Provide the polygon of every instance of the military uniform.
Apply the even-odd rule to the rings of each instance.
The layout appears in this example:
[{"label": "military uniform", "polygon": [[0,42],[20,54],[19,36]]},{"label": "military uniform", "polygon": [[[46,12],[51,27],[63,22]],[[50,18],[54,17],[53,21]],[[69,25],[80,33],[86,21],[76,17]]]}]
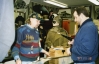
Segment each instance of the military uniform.
[{"label": "military uniform", "polygon": [[68,45],[67,41],[69,41],[60,34],[67,35],[67,31],[64,29],[58,26],[56,26],[51,29],[49,31],[47,35],[47,37],[45,43],[47,46],[48,47],[54,46],[53,47],[59,46],[63,46],[67,47]]}]

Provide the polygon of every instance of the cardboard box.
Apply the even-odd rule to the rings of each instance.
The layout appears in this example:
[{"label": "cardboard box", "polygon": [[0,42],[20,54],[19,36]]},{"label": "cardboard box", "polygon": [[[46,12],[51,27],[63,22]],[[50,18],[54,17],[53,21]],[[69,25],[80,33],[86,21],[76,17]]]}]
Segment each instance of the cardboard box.
[{"label": "cardboard box", "polygon": [[66,51],[67,48],[61,47],[57,47],[55,48],[51,48],[49,49],[49,53],[52,58],[57,57],[69,56]]}]

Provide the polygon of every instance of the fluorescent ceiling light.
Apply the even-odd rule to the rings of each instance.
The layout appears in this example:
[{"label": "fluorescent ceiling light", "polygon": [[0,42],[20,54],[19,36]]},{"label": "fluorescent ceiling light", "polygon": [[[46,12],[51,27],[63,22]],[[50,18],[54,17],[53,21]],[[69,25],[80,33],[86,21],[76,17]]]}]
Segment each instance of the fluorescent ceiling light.
[{"label": "fluorescent ceiling light", "polygon": [[95,4],[95,5],[99,5],[99,0],[88,0],[91,2]]},{"label": "fluorescent ceiling light", "polygon": [[55,0],[44,0],[44,2],[57,6],[64,8],[67,8],[67,4],[62,3]]}]

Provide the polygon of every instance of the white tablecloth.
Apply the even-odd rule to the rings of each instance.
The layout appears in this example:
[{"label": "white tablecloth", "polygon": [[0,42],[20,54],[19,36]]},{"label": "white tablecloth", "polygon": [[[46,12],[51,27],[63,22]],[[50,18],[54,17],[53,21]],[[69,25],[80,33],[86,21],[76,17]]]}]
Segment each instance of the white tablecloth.
[{"label": "white tablecloth", "polygon": [[[58,64],[64,64],[62,63],[67,64],[68,64],[73,62],[71,58],[71,56],[67,57],[64,57],[58,58]],[[40,61],[33,61],[33,64],[43,64],[47,61],[52,59],[51,58],[47,58],[43,59],[45,58],[40,58]],[[15,64],[15,61],[13,60],[9,61],[8,61],[3,64]],[[0,64],[2,64],[1,62]]]}]

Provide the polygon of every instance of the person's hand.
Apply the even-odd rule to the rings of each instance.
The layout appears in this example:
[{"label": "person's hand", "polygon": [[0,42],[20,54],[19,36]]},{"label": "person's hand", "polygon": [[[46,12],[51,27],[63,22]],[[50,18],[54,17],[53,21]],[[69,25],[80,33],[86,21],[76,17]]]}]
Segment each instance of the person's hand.
[{"label": "person's hand", "polygon": [[18,59],[17,61],[16,59],[16,64],[22,64],[20,59]]},{"label": "person's hand", "polygon": [[74,43],[74,39],[71,40],[73,41],[69,41],[68,44],[71,45]]},{"label": "person's hand", "polygon": [[67,48],[66,51],[68,55],[71,55],[70,48]]},{"label": "person's hand", "polygon": [[48,56],[50,56],[49,52],[47,52],[47,51],[43,49],[40,51],[44,53]]},{"label": "person's hand", "polygon": [[46,54],[49,58],[50,55],[49,52],[46,52]]}]

